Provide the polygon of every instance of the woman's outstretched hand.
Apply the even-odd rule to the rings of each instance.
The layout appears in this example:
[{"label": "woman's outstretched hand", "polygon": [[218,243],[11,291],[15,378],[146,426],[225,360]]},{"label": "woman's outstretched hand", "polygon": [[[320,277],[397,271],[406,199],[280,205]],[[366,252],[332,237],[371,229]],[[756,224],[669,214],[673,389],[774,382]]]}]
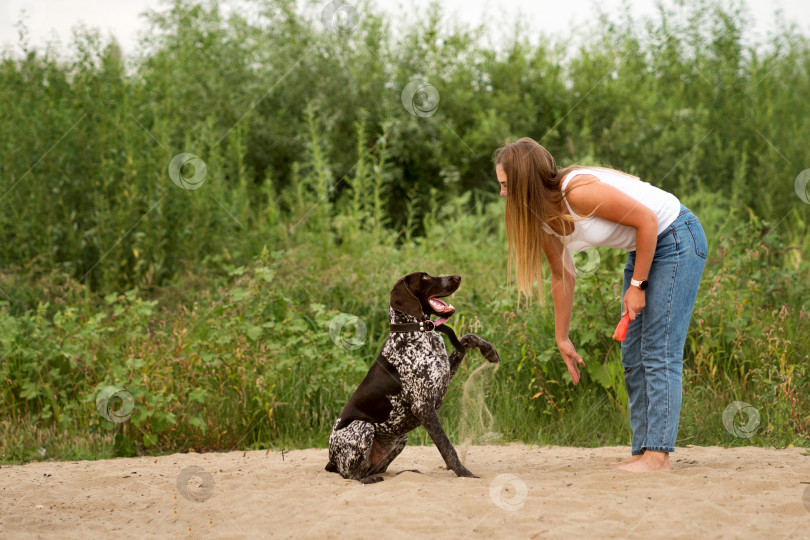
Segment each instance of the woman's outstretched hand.
[{"label": "woman's outstretched hand", "polygon": [[578,366],[584,366],[585,364],[582,358],[577,353],[570,339],[566,338],[567,339],[558,342],[558,347],[562,355],[567,367],[573,383],[576,387],[580,379],[580,375]]}]

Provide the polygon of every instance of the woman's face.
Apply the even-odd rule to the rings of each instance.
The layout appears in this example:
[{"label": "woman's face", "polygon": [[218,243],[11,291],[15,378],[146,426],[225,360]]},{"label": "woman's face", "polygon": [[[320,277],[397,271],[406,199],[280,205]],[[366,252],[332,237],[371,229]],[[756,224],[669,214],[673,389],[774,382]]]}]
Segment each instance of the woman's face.
[{"label": "woman's face", "polygon": [[507,193],[507,180],[505,172],[500,165],[496,165],[496,173],[498,181],[500,185],[500,197],[506,197]]}]

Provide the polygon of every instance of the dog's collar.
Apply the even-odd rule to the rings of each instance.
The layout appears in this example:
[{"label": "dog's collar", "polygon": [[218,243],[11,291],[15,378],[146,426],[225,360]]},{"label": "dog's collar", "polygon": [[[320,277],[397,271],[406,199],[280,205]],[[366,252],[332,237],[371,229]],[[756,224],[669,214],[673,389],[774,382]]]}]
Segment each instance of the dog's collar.
[{"label": "dog's collar", "polygon": [[411,323],[401,323],[397,324],[393,323],[390,324],[390,332],[394,333],[413,332],[429,332],[435,330],[436,327],[446,322],[449,318],[439,318],[435,322],[429,319],[421,320],[419,322]]}]

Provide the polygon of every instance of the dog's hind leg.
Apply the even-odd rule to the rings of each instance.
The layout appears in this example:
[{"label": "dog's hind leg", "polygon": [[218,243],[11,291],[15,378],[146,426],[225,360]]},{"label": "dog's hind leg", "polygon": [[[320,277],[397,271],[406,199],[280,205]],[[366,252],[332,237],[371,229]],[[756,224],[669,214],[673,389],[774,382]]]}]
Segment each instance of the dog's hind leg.
[{"label": "dog's hind leg", "polygon": [[359,420],[355,420],[341,429],[333,429],[329,442],[329,463],[326,470],[333,469],[346,479],[362,480],[367,479],[370,473],[370,458],[375,432],[374,424]]},{"label": "dog's hind leg", "polygon": [[[388,451],[384,458],[379,461],[368,474],[377,474],[386,472],[388,467],[391,463],[404,449],[407,443],[408,438],[407,433],[395,440],[395,441]],[[374,444],[378,444],[376,440]]]},{"label": "dog's hind leg", "polygon": [[362,484],[371,484],[379,482],[382,482],[384,479],[380,476],[370,476],[357,480]]}]

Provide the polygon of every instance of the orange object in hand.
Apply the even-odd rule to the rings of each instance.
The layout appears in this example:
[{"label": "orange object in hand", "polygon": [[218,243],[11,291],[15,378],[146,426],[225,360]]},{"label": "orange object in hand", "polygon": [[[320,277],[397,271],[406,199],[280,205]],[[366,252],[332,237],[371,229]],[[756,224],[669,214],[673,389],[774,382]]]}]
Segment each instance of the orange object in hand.
[{"label": "orange object in hand", "polygon": [[617,326],[612,337],[616,340],[622,342],[625,338],[627,333],[630,320],[629,319],[629,313],[626,313]]}]

